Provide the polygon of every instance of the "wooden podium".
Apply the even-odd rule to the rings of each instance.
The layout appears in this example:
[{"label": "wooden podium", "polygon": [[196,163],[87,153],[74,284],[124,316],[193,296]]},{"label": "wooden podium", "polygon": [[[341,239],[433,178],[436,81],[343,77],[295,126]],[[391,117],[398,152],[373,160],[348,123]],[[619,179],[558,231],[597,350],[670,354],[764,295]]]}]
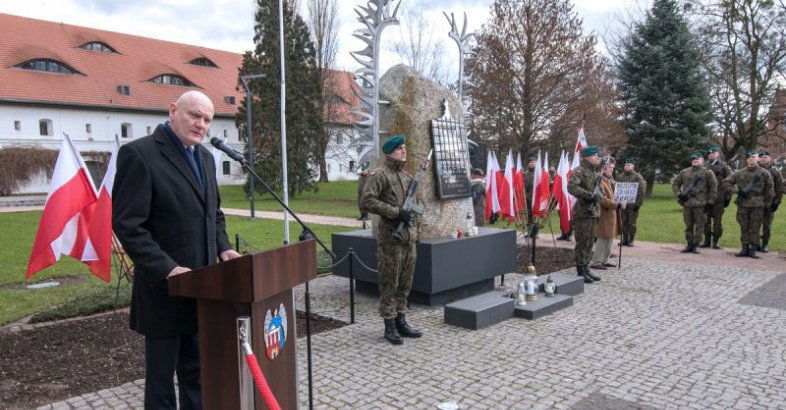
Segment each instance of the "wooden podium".
[{"label": "wooden podium", "polygon": [[[298,405],[296,371],[296,317],[291,288],[316,278],[316,250],[314,239],[208,266],[169,279],[169,295],[197,298],[201,372],[202,399],[203,409],[239,409],[245,399],[240,392],[241,376],[238,349],[237,318],[244,316],[250,317],[252,348],[268,383],[282,409],[296,409]],[[266,330],[271,330],[270,318],[287,330],[282,333],[273,331],[268,334],[268,344],[275,346],[275,340],[280,341],[277,354],[272,360],[268,356],[269,349],[273,354],[276,348],[266,348]],[[267,408],[254,387],[254,409]],[[287,314],[282,315],[278,308],[282,305]],[[283,347],[280,342],[283,337]]]}]

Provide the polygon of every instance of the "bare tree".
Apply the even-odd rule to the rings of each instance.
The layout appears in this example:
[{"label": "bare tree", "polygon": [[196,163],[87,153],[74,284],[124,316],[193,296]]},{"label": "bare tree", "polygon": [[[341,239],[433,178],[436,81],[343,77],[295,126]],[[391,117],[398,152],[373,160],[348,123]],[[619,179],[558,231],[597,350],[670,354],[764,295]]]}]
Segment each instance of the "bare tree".
[{"label": "bare tree", "polygon": [[490,20],[476,36],[478,43],[474,56],[467,62],[471,84],[468,90],[473,102],[473,135],[484,141],[497,141],[501,150],[512,148],[521,152],[529,152],[535,140],[544,141],[559,118],[575,122],[579,118],[571,118],[569,113],[572,103],[587,96],[587,88],[581,86],[581,81],[605,74],[595,51],[595,37],[583,34],[582,25],[569,0],[496,0],[492,6]]},{"label": "bare tree", "polygon": [[332,139],[337,138],[332,127],[337,123],[340,109],[337,105],[340,98],[340,89],[332,72],[335,67],[336,58],[338,47],[338,40],[337,36],[339,27],[337,16],[337,0],[307,0],[307,22],[316,50],[316,63],[321,73],[322,85],[322,109],[324,128],[323,133],[316,137],[315,154],[319,168],[320,182],[328,182],[328,176],[326,160],[327,152]]},{"label": "bare tree", "polygon": [[786,71],[786,6],[782,0],[691,0],[691,9],[700,27],[698,33],[704,46],[704,67],[710,80],[710,87],[716,131],[720,138],[723,151],[729,157],[743,149],[755,149],[760,137],[767,132],[767,110],[772,103],[777,84],[777,77]]},{"label": "bare tree", "polygon": [[407,5],[402,6],[399,30],[401,34],[393,41],[389,50],[395,53],[410,67],[424,77],[441,84],[447,84],[449,72],[443,61],[446,48],[442,40],[438,30],[443,29],[447,32],[448,26],[437,25],[431,20],[427,18],[423,4]]}]

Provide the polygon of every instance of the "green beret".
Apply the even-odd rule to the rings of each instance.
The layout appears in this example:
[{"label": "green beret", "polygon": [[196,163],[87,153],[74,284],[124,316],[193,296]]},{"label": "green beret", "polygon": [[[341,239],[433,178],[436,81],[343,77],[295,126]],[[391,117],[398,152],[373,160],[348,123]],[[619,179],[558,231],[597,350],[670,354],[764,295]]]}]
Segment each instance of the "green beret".
[{"label": "green beret", "polygon": [[755,155],[759,155],[759,151],[754,149],[753,149],[746,151],[746,158]]},{"label": "green beret", "polygon": [[764,150],[763,150],[759,152],[759,155],[762,156],[770,156],[770,153],[768,151]]},{"label": "green beret", "polygon": [[632,157],[626,157],[624,160],[624,164],[635,164],[635,159]]},{"label": "green beret", "polygon": [[696,151],[692,153],[690,157],[692,159],[690,160],[701,158],[703,158],[704,155],[703,154],[701,151]]},{"label": "green beret", "polygon": [[406,137],[402,135],[393,135],[386,140],[382,148],[383,153],[388,154],[394,151],[396,148],[405,143]]},{"label": "green beret", "polygon": [[720,147],[716,146],[711,146],[710,148],[709,146],[708,152],[712,153],[713,152],[720,152]]},{"label": "green beret", "polygon": [[532,155],[534,156],[530,156],[528,160],[528,162],[533,161],[537,161],[537,156],[536,156]]},{"label": "green beret", "polygon": [[580,153],[580,156],[583,158],[588,157],[594,155],[599,155],[599,151],[597,147],[595,146],[590,146],[583,148]]}]

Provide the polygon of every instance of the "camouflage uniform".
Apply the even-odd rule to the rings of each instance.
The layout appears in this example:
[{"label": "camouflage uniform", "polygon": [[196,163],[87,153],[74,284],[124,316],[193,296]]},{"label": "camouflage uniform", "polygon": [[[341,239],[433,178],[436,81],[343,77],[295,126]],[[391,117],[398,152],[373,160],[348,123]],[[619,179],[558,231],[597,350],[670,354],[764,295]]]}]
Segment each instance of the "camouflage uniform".
[{"label": "camouflage uniform", "polygon": [[358,183],[357,192],[358,197],[357,201],[361,219],[365,219],[367,214],[367,213],[363,206],[362,201],[362,196],[365,185],[368,179],[369,173],[364,170],[360,175],[358,179]]},{"label": "camouflage uniform", "polygon": [[394,319],[398,313],[404,314],[408,313],[407,298],[411,290],[416,256],[415,242],[417,233],[416,227],[406,226],[404,230],[403,242],[395,239],[392,234],[398,223],[399,208],[404,204],[406,189],[413,178],[403,170],[404,162],[386,157],[383,165],[376,169],[367,181],[362,197],[362,203],[365,209],[380,217],[376,232],[378,245],[377,251],[379,278],[380,305],[379,310],[382,317],[386,319]]},{"label": "camouflage uniform", "polygon": [[678,196],[682,193],[686,193],[691,187],[695,187],[695,192],[682,204],[683,208],[683,214],[685,226],[685,237],[689,246],[698,247],[701,238],[704,225],[705,207],[708,203],[711,204],[716,200],[717,194],[717,181],[713,172],[700,165],[694,165],[681,171],[673,181],[672,186],[674,195]]},{"label": "camouflage uniform", "polygon": [[595,228],[600,213],[598,204],[592,200],[593,193],[597,176],[595,166],[586,161],[582,160],[580,167],[573,170],[570,176],[568,186],[568,192],[576,198],[576,202],[573,207],[572,218],[572,228],[576,242],[575,249],[575,258],[577,266],[581,266],[588,265],[591,259]]},{"label": "camouflage uniform", "polygon": [[636,223],[639,214],[639,210],[643,202],[646,190],[646,182],[640,174],[634,171],[624,171],[617,177],[617,182],[630,183],[638,183],[636,202],[632,204],[628,204],[625,210],[621,210],[623,244],[632,244],[637,231],[637,227]]},{"label": "camouflage uniform", "polygon": [[[738,196],[736,201],[737,207],[737,220],[740,225],[741,233],[741,243],[743,250],[750,246],[755,251],[760,245],[760,238],[759,234],[764,216],[764,209],[770,207],[774,196],[773,182],[771,173],[757,165],[738,170],[724,180],[724,186],[730,193],[734,184],[738,188]],[[741,198],[739,193],[748,188],[747,196]]]},{"label": "camouflage uniform", "polygon": [[[723,231],[722,221],[725,210],[731,197],[731,193],[719,185],[717,196],[710,211],[706,213],[706,220],[704,226],[704,246],[712,246],[717,248],[719,239],[722,235]],[[719,158],[713,161],[709,161],[705,162],[705,168],[713,172],[718,183],[722,183],[731,173],[731,168]]]},{"label": "camouflage uniform", "polygon": [[524,179],[525,195],[527,214],[527,224],[530,225],[533,223],[534,219],[532,213],[532,201],[534,179],[535,169],[533,168],[528,168],[523,175]]},{"label": "camouflage uniform", "polygon": [[475,226],[484,226],[485,211],[486,207],[486,192],[485,181],[482,179],[471,179],[471,192],[475,217]]},{"label": "camouflage uniform", "polygon": [[761,248],[763,250],[767,247],[771,234],[771,228],[775,211],[776,211],[780,204],[784,193],[784,182],[781,173],[773,166],[772,161],[766,165],[759,165],[764,169],[769,172],[772,178],[773,184],[774,195],[770,206],[764,208],[764,212],[762,225]]}]

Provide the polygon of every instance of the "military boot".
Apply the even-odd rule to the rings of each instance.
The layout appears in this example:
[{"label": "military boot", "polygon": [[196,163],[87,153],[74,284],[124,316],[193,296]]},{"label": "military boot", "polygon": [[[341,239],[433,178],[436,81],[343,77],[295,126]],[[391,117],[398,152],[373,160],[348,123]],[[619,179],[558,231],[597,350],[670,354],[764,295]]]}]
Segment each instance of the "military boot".
[{"label": "military boot", "polygon": [[768,253],[768,240],[762,240],[762,243],[760,247],[759,246],[759,251],[763,253]]},{"label": "military boot", "polygon": [[720,235],[714,235],[712,239],[712,249],[720,249],[719,242]]},{"label": "military boot", "polygon": [[755,259],[759,259],[760,257],[756,255],[757,250],[757,246],[750,244],[752,245],[748,245],[748,256]]},{"label": "military boot", "polygon": [[698,247],[699,249],[699,244],[697,243],[692,244],[691,253],[695,254],[699,254],[700,253]]},{"label": "military boot", "polygon": [[635,234],[631,234],[628,236],[628,240],[625,246],[630,247],[634,247],[634,242]]},{"label": "military boot", "polygon": [[404,337],[414,338],[418,338],[422,336],[422,332],[410,326],[407,322],[404,314],[398,312],[395,322],[396,329],[397,329],[399,334]]},{"label": "military boot", "polygon": [[589,268],[589,266],[587,265],[583,265],[585,274],[585,277],[587,277],[593,281],[596,282],[601,281],[601,278],[593,274]]},{"label": "military boot", "polygon": [[735,257],[744,257],[749,256],[749,246],[747,245],[742,245],[741,251],[737,253],[734,254]]},{"label": "military boot", "polygon": [[629,235],[623,234],[620,241],[619,246],[627,246],[628,240],[628,236]]},{"label": "military boot", "polygon": [[698,247],[705,248],[709,248],[711,245],[711,237],[710,235],[706,235],[705,234],[704,239],[703,243]]},{"label": "military boot", "polygon": [[594,283],[594,282],[591,278],[587,276],[584,270],[585,265],[577,265],[576,267],[578,276],[583,277],[583,279],[584,283],[589,284]]},{"label": "military boot", "polygon": [[689,244],[688,242],[683,250],[681,250],[681,253],[692,253],[693,244],[689,242]]},{"label": "military boot", "polygon": [[384,337],[391,343],[395,345],[403,344],[403,340],[396,327],[395,319],[384,319],[385,328]]}]

